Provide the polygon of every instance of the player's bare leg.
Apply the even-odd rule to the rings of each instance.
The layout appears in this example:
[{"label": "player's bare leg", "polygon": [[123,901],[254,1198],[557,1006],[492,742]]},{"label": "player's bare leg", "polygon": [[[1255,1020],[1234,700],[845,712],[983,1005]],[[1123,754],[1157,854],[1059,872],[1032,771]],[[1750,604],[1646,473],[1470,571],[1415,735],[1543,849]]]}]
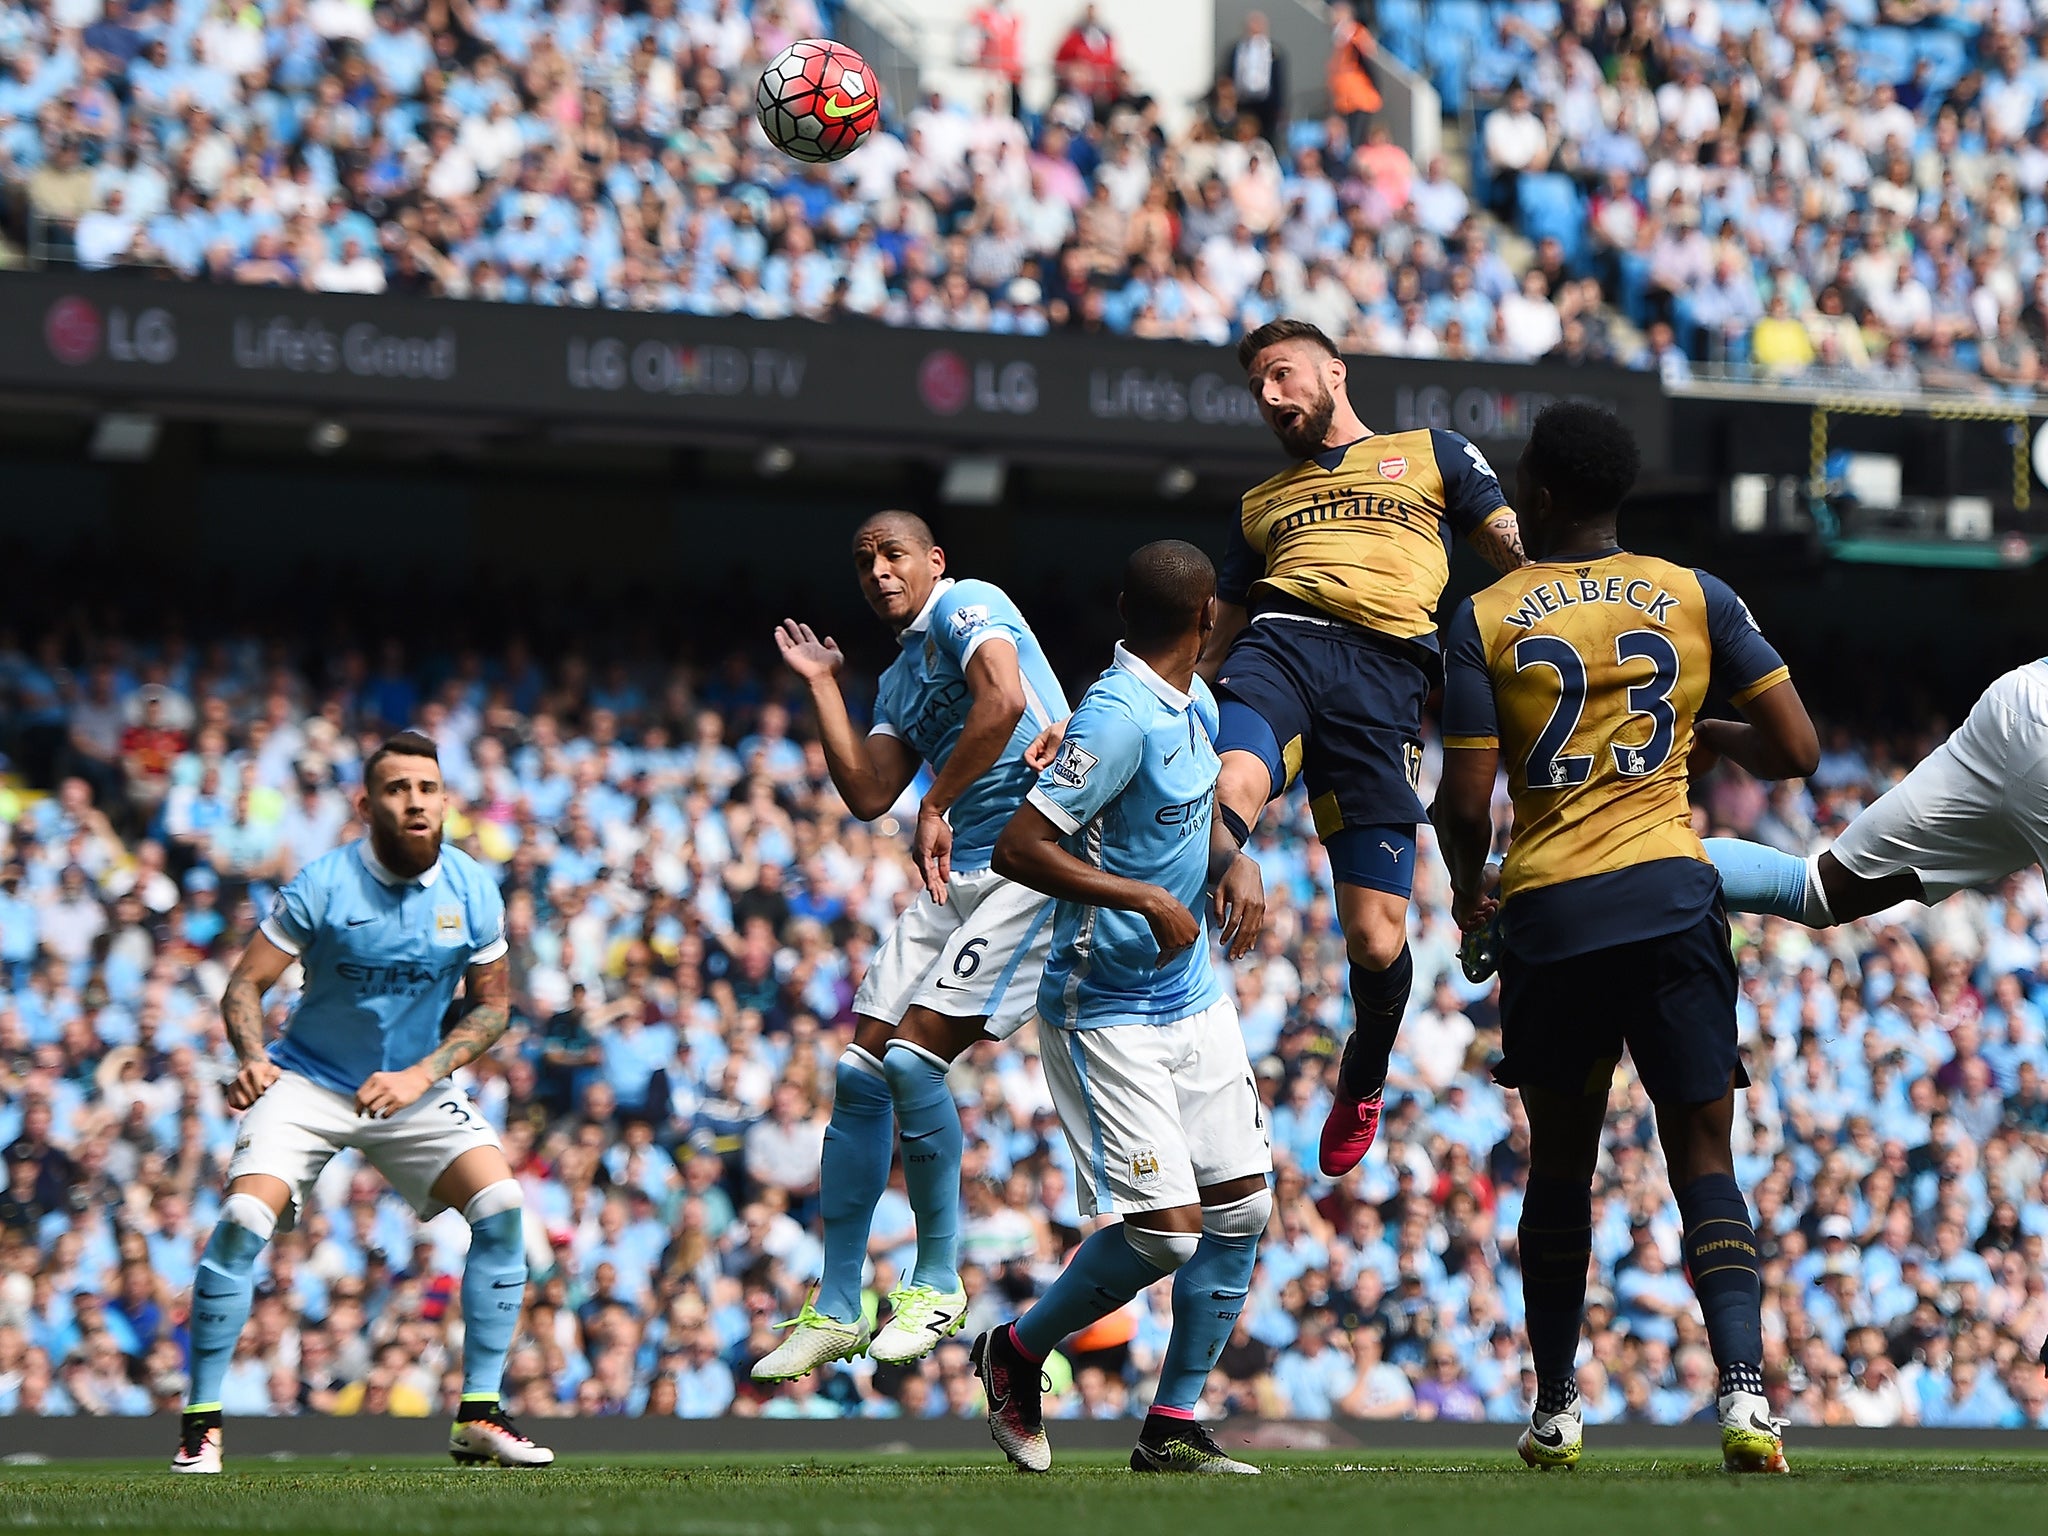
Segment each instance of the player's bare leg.
[{"label": "player's bare leg", "polygon": [[1337,914],[1346,939],[1355,1022],[1338,1067],[1333,1106],[1322,1130],[1318,1159],[1325,1177],[1340,1178],[1359,1164],[1375,1140],[1383,1106],[1382,1092],[1393,1045],[1412,990],[1413,966],[1407,943],[1408,898],[1396,893],[1339,882],[1336,886]]},{"label": "player's bare leg", "polygon": [[292,1199],[291,1189],[282,1179],[266,1174],[246,1174],[233,1180],[194,1278],[191,1308],[192,1386],[181,1419],[179,1448],[171,1465],[174,1473],[217,1474],[223,1467],[223,1424],[219,1389],[253,1304],[255,1263]]},{"label": "player's bare leg", "polygon": [[462,1400],[448,1440],[450,1453],[458,1463],[512,1467],[540,1467],[553,1463],[554,1453],[521,1432],[502,1408],[500,1393],[505,1363],[523,1311],[527,1277],[521,1190],[500,1150],[494,1146],[477,1146],[459,1155],[437,1179],[431,1193],[437,1203],[461,1212],[471,1229],[471,1241],[460,1289],[464,1331]]}]

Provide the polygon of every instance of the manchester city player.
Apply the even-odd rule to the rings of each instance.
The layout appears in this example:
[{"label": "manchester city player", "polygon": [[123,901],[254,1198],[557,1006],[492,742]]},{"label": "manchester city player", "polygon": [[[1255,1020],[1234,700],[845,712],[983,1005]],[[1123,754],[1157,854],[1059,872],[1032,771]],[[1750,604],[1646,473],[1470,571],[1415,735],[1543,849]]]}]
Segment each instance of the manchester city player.
[{"label": "manchester city player", "polygon": [[[520,1191],[492,1129],[449,1075],[487,1052],[507,1029],[509,989],[503,904],[495,884],[470,856],[441,844],[446,801],[434,742],[409,731],[383,742],[365,764],[359,813],[370,836],[316,858],[285,888],[233,972],[221,1005],[226,1032],[242,1066],[225,1095],[231,1108],[247,1111],[228,1172],[228,1192],[194,1280],[191,1315],[191,1384],[174,1471],[215,1474],[223,1468],[220,1386],[251,1308],[257,1257],[280,1223],[295,1219],[326,1163],[342,1148],[357,1148],[423,1219],[457,1208],[471,1227],[462,1288],[464,1394],[448,1447],[458,1462],[544,1467],[554,1455],[519,1432],[498,1405],[501,1377],[521,1312],[527,1276]],[[263,996],[295,962],[303,968],[303,991],[281,1037],[265,1052]],[[440,1026],[460,982],[468,1009],[443,1040]]]},{"label": "manchester city player", "polygon": [[1259,871],[1228,836],[1211,839],[1217,771],[1215,699],[1194,666],[1216,623],[1215,571],[1206,556],[1189,543],[1163,540],[1130,556],[1119,601],[1126,637],[1071,719],[1058,754],[1004,830],[994,852],[997,872],[1058,898],[1054,945],[1037,992],[1045,1071],[1090,1214],[1122,1216],[1086,1239],[1046,1294],[1011,1325],[980,1336],[972,1352],[986,1395],[991,1433],[1016,1467],[1040,1473],[1051,1465],[1040,1405],[1041,1364],[1059,1343],[1173,1273],[1173,1323],[1153,1404],[1130,1462],[1135,1471],[1254,1474],[1258,1469],[1228,1457],[1192,1416],[1203,1386],[1243,1307],[1271,1206],[1269,1140],[1232,997],[1214,972],[1200,917],[1214,869],[1223,943],[1240,956],[1258,936],[1264,907]]},{"label": "manchester city player", "polygon": [[1591,1247],[1591,1189],[1612,1073],[1625,1048],[1649,1097],[1682,1224],[1682,1252],[1720,1374],[1719,1416],[1725,1465],[1732,1471],[1785,1471],[1781,1430],[1763,1394],[1760,1254],[1748,1207],[1733,1175],[1730,1136],[1735,1091],[1748,1083],[1737,1052],[1735,973],[1718,875],[1690,824],[1686,761],[1710,683],[1746,716],[1716,731],[1718,749],[1763,778],[1811,772],[1818,739],[1785,667],[1736,595],[1713,576],[1620,549],[1615,511],[1636,478],[1637,446],[1618,419],[1590,405],[1554,405],[1538,417],[1518,470],[1517,502],[1537,560],[1467,601],[1447,628],[1443,782],[1433,814],[1452,879],[1456,917],[1471,932],[1492,918],[1496,902],[1485,890],[1495,776],[1504,762],[1515,816],[1498,902],[1503,1056],[1494,1075],[1521,1092],[1530,1123],[1530,1169],[1518,1237],[1538,1397],[1518,1450],[1530,1466],[1572,1466],[1580,1459],[1584,1428],[1574,1378]]},{"label": "manchester city player", "polygon": [[[1032,631],[1005,593],[987,582],[947,578],[945,557],[922,518],[890,510],[863,522],[852,541],[856,573],[869,606],[895,632],[901,652],[881,677],[872,728],[863,738],[850,718],[837,678],[844,659],[835,642],[790,619],[775,632],[783,659],[810,687],[831,778],[852,813],[869,821],[885,815],[925,762],[936,774],[919,807],[913,851],[925,888],[880,946],[853,1002],[858,1028],[839,1064],[821,1171],[825,1256],[819,1291],[790,1324],[790,1336],[753,1368],[757,1381],[785,1381],[862,1352],[896,1365],[920,1359],[962,1326],[968,1302],[956,1269],[962,1130],[946,1076],[952,1060],[982,1038],[1007,1039],[1028,1017],[1050,937],[1050,904],[1040,893],[1001,878],[989,868],[994,841],[1032,783],[1022,755],[1036,733],[1066,711],[1063,692]],[[916,1219],[917,1255],[912,1276],[890,1295],[889,1323],[871,1337],[862,1301],[862,1276],[873,1212],[887,1185],[893,1145],[892,1113],[903,1143],[906,1191]]]}]

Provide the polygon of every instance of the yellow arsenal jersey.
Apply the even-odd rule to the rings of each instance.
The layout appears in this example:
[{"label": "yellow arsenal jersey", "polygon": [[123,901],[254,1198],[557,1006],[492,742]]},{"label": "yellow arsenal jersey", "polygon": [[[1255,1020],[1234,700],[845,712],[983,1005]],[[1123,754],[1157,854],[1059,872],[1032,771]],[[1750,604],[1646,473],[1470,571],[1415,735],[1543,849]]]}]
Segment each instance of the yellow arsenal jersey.
[{"label": "yellow arsenal jersey", "polygon": [[1507,774],[1516,820],[1502,878],[1504,936],[1524,959],[1550,960],[1676,931],[1696,920],[1718,896],[1719,880],[1690,824],[1687,769],[1695,719],[1713,682],[1738,706],[1788,678],[1788,671],[1736,594],[1710,574],[1618,550],[1585,560],[1538,562],[1501,579],[1460,607],[1447,631],[1444,731],[1447,749],[1499,747]]},{"label": "yellow arsenal jersey", "polygon": [[1428,429],[1375,435],[1302,461],[1247,492],[1222,564],[1218,592],[1222,600],[1255,610],[1276,607],[1323,615],[1435,648],[1435,612],[1447,580],[1449,540],[1469,534],[1507,505],[1494,472],[1479,450],[1455,432]]}]

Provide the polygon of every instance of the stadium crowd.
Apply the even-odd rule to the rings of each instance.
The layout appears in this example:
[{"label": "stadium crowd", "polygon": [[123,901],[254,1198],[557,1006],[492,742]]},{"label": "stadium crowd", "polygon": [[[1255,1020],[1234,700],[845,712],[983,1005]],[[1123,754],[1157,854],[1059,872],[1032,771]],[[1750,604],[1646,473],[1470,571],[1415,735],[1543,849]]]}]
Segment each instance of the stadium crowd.
[{"label": "stadium crowd", "polygon": [[[820,1262],[817,1177],[834,1060],[853,1028],[848,1006],[877,935],[917,892],[900,821],[854,822],[831,788],[788,679],[755,654],[696,669],[636,655],[543,667],[518,644],[496,654],[339,648],[314,668],[259,641],[134,644],[69,632],[0,645],[0,746],[52,787],[0,790],[0,1414],[138,1414],[178,1405],[189,1290],[237,1131],[221,1093],[234,1068],[216,1005],[229,967],[281,880],[356,828],[349,793],[365,748],[403,724],[433,735],[457,803],[446,833],[503,879],[516,998],[514,1032],[466,1075],[525,1188],[533,1276],[506,1396],[515,1413],[927,1417],[980,1411],[964,1341],[1043,1289],[1084,1227],[1032,1030],[965,1056],[952,1079],[967,1137],[962,1236],[969,1328],[917,1369],[846,1365],[775,1390],[748,1380]],[[1772,921],[1738,920],[1749,1089],[1737,1109],[1738,1171],[1764,1238],[1768,1391],[1793,1422],[2048,1427],[2048,1381],[2034,1356],[2048,1327],[2048,892],[2037,869],[1990,890],[1819,935]],[[1350,1005],[1322,855],[1297,798],[1251,844],[1273,896],[1269,929],[1234,981],[1277,1156],[1277,1202],[1248,1307],[1204,1400],[1211,1414],[1521,1421],[1529,1394],[1514,1236],[1527,1164],[1526,1122],[1486,1069],[1499,1044],[1493,989],[1463,982],[1441,864],[1424,852],[1412,938],[1419,983],[1401,1037],[1380,1145],[1337,1187],[1315,1175],[1315,1143]],[[460,1381],[455,1293],[467,1228],[450,1212],[423,1227],[353,1154],[341,1155],[292,1229],[274,1240],[222,1399],[231,1415],[448,1412]],[[1678,1259],[1680,1229],[1642,1092],[1618,1075],[1595,1202],[1595,1287],[1579,1377],[1588,1422],[1712,1418],[1716,1376]],[[1940,737],[1937,725],[1906,741],[1835,731],[1813,780],[1767,789],[1724,767],[1698,785],[1700,823],[1801,850],[1821,842]],[[1144,1402],[1170,1325],[1164,1285],[1050,1361],[1053,1415],[1115,1417]],[[912,1246],[899,1174],[874,1224],[870,1301],[888,1291]]]},{"label": "stadium crowd", "polygon": [[[1134,48],[1083,7],[1063,37],[1035,36],[1003,0],[961,0],[962,21],[991,89],[978,104],[889,102],[889,128],[840,166],[807,168],[771,152],[752,119],[753,78],[785,44],[829,25],[816,0],[628,0],[596,7],[507,0],[47,0],[0,14],[0,186],[31,257],[148,266],[214,282],[771,317],[845,315],[929,328],[1026,333],[1065,329],[1222,342],[1285,311],[1314,320],[1352,349],[1392,355],[1626,363],[1681,381],[1706,362],[1773,378],[2030,397],[2048,351],[2048,19],[2018,0],[1377,0],[1369,27],[1335,4],[1330,58],[1288,60],[1259,21],[1227,45],[1213,89],[1189,114],[1166,112],[1127,65]],[[1417,165],[1380,120],[1374,59],[1399,56],[1435,81],[1451,119],[1472,125],[1464,155]],[[1289,122],[1285,80],[1326,71],[1335,115]],[[1057,94],[1019,117],[1024,63],[1050,60]]]}]

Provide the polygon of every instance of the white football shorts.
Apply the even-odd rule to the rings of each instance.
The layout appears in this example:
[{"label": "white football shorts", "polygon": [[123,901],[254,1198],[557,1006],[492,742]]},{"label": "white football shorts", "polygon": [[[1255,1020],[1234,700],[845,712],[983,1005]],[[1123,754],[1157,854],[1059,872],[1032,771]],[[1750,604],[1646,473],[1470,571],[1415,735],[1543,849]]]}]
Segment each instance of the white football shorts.
[{"label": "white football shorts", "polygon": [[901,916],[877,950],[853,1002],[854,1013],[897,1025],[912,1006],[921,1006],[947,1018],[987,1017],[986,1033],[994,1040],[1008,1039],[1033,1013],[1041,973],[1050,949],[1054,904],[1048,896],[986,870],[956,873],[949,879],[945,904],[936,903],[923,891]]},{"label": "white football shorts", "polygon": [[1198,1204],[1199,1189],[1272,1170],[1270,1139],[1234,1002],[1227,997],[1201,1012],[1165,1025],[1125,1024],[1086,1030],[1041,1026],[1042,1067],[1079,1176],[1081,1209],[1088,1215],[1126,1214]]},{"label": "white football shorts", "polygon": [[1956,891],[1992,882],[2048,858],[2048,659],[2006,673],[1986,690],[1960,728],[1850,824],[1830,850],[1843,867],[1858,877],[1875,879],[1910,869],[1919,875],[1928,902],[1938,902]]},{"label": "white football shorts", "polygon": [[313,1185],[332,1157],[344,1148],[358,1149],[424,1221],[445,1208],[432,1198],[432,1186],[459,1156],[478,1147],[500,1147],[498,1135],[459,1087],[443,1079],[412,1105],[385,1120],[358,1115],[354,1099],[286,1070],[243,1116],[227,1175],[228,1182],[253,1173],[276,1177],[292,1188],[293,1202],[287,1224],[303,1210]]}]

